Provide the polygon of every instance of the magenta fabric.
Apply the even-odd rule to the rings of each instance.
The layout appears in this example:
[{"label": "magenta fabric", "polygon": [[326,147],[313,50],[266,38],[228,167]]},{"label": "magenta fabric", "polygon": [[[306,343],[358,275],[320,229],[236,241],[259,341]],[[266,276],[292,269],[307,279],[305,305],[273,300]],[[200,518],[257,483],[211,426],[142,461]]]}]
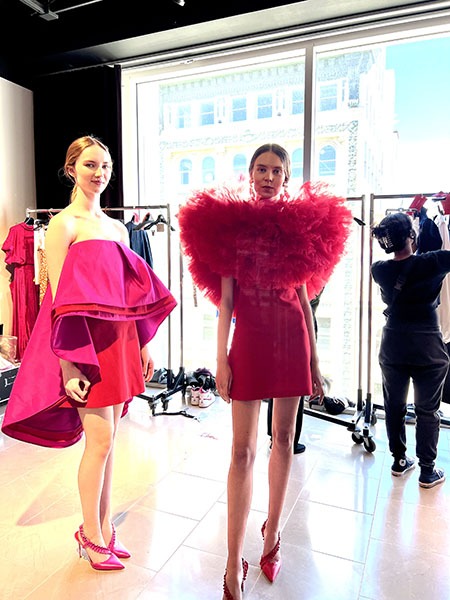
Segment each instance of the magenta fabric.
[{"label": "magenta fabric", "polygon": [[5,412],[2,431],[10,436],[23,441],[49,447],[66,447],[78,441],[82,435],[81,424],[76,407],[64,408],[60,407],[66,400],[59,362],[60,358],[76,363],[91,382],[95,383],[101,376],[99,365],[87,322],[89,318],[113,321],[135,320],[141,347],[153,338],[162,322],[177,304],[172,295],[144,260],[122,243],[102,240],[88,240],[71,245],[61,275],[56,296],[53,304],[50,288],[48,288],[16,378]]}]

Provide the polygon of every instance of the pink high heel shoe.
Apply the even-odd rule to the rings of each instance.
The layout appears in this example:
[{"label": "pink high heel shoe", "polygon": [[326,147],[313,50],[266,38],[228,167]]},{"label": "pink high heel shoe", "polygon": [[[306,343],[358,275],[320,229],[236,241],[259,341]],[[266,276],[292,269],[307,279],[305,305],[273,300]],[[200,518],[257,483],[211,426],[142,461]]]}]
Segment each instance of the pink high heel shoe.
[{"label": "pink high heel shoe", "polygon": [[[260,560],[260,565],[261,569],[267,578],[270,582],[274,582],[281,568],[281,559],[274,560],[275,556],[280,549],[280,534],[278,531],[278,538],[276,543],[273,549],[265,555],[262,556]],[[263,539],[264,541],[264,534],[266,526],[267,520],[263,524],[261,531]]]},{"label": "pink high heel shoe", "polygon": [[114,554],[117,558],[122,559],[127,559],[131,557],[131,554],[123,544],[117,540],[115,527],[113,523],[111,523],[112,529],[112,534],[111,539],[107,547],[110,552]]},{"label": "pink high heel shoe", "polygon": [[[227,585],[226,580],[227,571],[225,571],[223,585],[223,589],[224,595],[226,600],[234,600],[234,598],[229,589]],[[243,576],[241,584],[241,590],[243,593],[244,589],[244,583],[246,579],[248,571],[248,562],[243,558],[242,557]]]},{"label": "pink high heel shoe", "polygon": [[[93,569],[101,571],[108,571],[124,569],[124,565],[120,561],[115,554],[112,553],[108,548],[94,544],[88,539],[84,533],[83,525],[80,525],[79,530],[74,534],[75,538],[78,543],[78,548],[80,559],[83,555],[88,559],[90,564]],[[86,550],[86,547],[98,553],[109,556],[104,562],[93,562]]]}]

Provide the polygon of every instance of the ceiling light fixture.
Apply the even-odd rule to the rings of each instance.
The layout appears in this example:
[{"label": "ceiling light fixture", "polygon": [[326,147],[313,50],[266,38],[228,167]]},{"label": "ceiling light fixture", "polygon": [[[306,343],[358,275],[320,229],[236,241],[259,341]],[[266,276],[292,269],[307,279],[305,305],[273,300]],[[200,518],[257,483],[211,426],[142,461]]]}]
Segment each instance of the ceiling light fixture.
[{"label": "ceiling light fixture", "polygon": [[24,4],[36,11],[39,15],[42,18],[49,21],[58,19],[58,15],[49,9],[49,3],[47,3],[47,6],[36,0],[19,0]]},{"label": "ceiling light fixture", "polygon": [[19,1],[33,9],[41,18],[48,21],[55,20],[59,18],[58,13],[60,13],[72,10],[83,7],[103,1],[104,0],[90,0],[55,11],[51,11],[50,8],[51,0],[48,0],[44,3],[40,2],[37,0],[19,0]]},{"label": "ceiling light fixture", "polygon": [[185,0],[172,0],[174,3],[180,6],[185,6]]}]

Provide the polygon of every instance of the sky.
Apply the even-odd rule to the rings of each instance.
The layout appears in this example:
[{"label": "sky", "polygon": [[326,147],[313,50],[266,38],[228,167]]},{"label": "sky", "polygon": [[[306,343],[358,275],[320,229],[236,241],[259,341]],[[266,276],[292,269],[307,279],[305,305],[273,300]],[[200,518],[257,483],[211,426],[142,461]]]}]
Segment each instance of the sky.
[{"label": "sky", "polygon": [[432,193],[440,191],[450,192],[450,37],[412,42],[408,42],[388,47],[386,67],[395,71],[397,129],[399,133],[400,157],[397,193]]}]

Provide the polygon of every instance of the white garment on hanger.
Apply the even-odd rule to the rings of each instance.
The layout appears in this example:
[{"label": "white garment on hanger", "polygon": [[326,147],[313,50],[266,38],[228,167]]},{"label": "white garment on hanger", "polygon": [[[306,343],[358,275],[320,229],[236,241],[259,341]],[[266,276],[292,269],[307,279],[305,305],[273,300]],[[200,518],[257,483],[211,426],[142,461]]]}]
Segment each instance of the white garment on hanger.
[{"label": "white garment on hanger", "polygon": [[[442,288],[440,295],[440,304],[438,307],[437,312],[443,337],[444,343],[450,342],[450,281],[448,273],[443,281]],[[450,239],[448,218],[444,215],[440,215],[436,217],[435,222],[438,228],[443,241],[442,249],[446,250],[450,250]]]}]

